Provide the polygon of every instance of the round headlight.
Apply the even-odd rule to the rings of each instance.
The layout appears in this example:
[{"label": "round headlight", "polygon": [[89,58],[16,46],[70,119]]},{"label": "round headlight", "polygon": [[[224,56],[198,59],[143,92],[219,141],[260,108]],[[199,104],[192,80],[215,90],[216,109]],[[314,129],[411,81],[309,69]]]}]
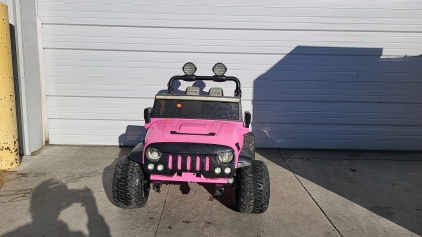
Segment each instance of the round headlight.
[{"label": "round headlight", "polygon": [[219,153],[218,154],[218,158],[221,163],[226,164],[232,161],[234,156],[233,153],[234,152],[221,152]]},{"label": "round headlight", "polygon": [[154,162],[159,160],[160,159],[162,154],[158,149],[149,147],[148,149],[147,147],[146,153],[146,157],[150,160]]},{"label": "round headlight", "polygon": [[216,63],[213,67],[213,69],[212,69],[215,75],[219,76],[223,76],[227,70],[226,66],[222,63]]},{"label": "round headlight", "polygon": [[189,62],[185,64],[182,69],[183,69],[183,72],[187,75],[192,75],[196,72],[197,68],[196,67],[192,62]]}]

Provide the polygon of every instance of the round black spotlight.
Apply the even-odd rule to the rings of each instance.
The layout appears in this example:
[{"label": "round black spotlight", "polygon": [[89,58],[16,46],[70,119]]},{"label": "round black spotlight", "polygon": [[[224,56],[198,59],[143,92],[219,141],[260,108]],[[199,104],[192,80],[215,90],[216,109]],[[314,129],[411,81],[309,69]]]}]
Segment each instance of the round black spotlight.
[{"label": "round black spotlight", "polygon": [[196,73],[197,68],[192,62],[188,62],[185,64],[184,65],[182,69],[185,74],[186,75],[190,75],[188,76],[194,75],[195,71]]},{"label": "round black spotlight", "polygon": [[223,76],[227,70],[226,66],[222,63],[216,63],[213,67],[213,71],[216,76]]}]

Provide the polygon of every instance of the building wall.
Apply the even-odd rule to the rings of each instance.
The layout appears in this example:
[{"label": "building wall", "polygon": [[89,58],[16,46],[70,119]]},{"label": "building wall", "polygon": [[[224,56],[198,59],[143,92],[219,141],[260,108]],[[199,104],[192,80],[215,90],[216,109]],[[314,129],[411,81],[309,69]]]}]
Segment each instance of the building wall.
[{"label": "building wall", "polygon": [[[253,127],[259,147],[300,148],[390,149],[420,150],[422,127],[418,118],[422,112],[421,97],[421,46],[422,1],[372,1],[354,0],[341,2],[300,0],[290,1],[177,1],[157,1],[141,2],[132,0],[68,1],[37,0],[38,12],[41,27],[49,138],[51,144],[116,144],[131,145],[139,142],[144,134],[142,112],[144,108],[152,105],[154,94],[165,89],[169,77],[181,73],[181,66],[190,60],[198,66],[197,75],[211,75],[213,63],[224,62],[228,68],[227,75],[237,76],[242,82],[244,110],[253,110]],[[230,94],[235,86],[223,84],[225,95]],[[205,90],[215,85],[207,82]],[[186,83],[182,83],[180,90],[184,90]]]},{"label": "building wall", "polygon": [[20,153],[28,155],[39,149],[45,144],[43,115],[43,110],[42,97],[43,99],[42,88],[44,84],[40,75],[41,66],[40,65],[40,56],[38,34],[39,30],[37,24],[36,0],[25,1],[17,0],[1,0],[8,5],[10,28],[11,28],[12,50],[17,107],[20,112],[18,115],[19,139],[20,145]]}]

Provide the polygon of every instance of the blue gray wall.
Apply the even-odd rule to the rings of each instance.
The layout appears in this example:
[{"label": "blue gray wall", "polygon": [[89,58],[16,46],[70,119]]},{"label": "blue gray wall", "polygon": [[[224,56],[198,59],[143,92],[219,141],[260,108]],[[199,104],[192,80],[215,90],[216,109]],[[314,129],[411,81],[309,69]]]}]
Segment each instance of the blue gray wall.
[{"label": "blue gray wall", "polygon": [[258,140],[258,146],[265,147],[338,149],[420,150],[422,142],[422,92],[422,57],[417,56],[390,58],[382,58],[382,48],[359,48],[298,46],[269,70],[254,81],[254,123],[253,128]]}]

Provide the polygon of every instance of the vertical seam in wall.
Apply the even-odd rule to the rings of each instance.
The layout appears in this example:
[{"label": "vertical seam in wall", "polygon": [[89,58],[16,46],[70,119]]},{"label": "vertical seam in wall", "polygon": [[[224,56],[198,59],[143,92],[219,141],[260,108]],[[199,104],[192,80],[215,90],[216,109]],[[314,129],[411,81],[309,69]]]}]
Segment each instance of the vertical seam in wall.
[{"label": "vertical seam in wall", "polygon": [[35,2],[35,12],[37,24],[37,28],[38,48],[39,64],[40,72],[39,70],[40,76],[39,74],[40,84],[41,103],[42,113],[42,117],[43,137],[43,145],[48,144],[49,138],[48,124],[47,115],[47,110],[46,106],[47,106],[45,85],[44,72],[43,46],[42,41],[41,22],[38,16],[38,0],[34,0]]},{"label": "vertical seam in wall", "polygon": [[29,119],[27,115],[27,109],[26,90],[27,92],[26,84],[26,80],[24,66],[24,62],[23,51],[22,53],[24,43],[23,42],[22,19],[21,17],[22,15],[20,3],[20,0],[15,0],[17,1],[13,1],[15,30],[16,46],[17,56],[18,78],[19,90],[20,94],[18,95],[20,98],[21,108],[20,112],[21,116],[22,125],[20,125],[22,130],[22,134],[18,134],[23,136],[22,140],[24,155],[30,155],[30,151],[28,121]]}]

